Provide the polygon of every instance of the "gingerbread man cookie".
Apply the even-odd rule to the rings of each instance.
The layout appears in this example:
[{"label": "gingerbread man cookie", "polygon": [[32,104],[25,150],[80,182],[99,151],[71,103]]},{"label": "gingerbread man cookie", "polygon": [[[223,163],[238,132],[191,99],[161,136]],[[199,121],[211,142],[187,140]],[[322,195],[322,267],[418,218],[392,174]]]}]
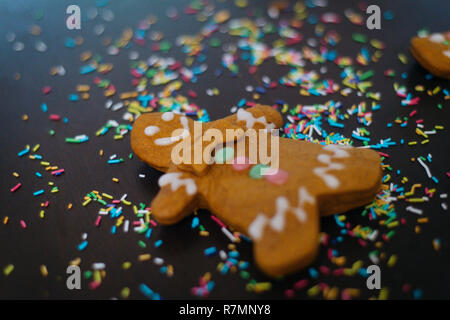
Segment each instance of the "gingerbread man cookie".
[{"label": "gingerbread man cookie", "polygon": [[417,61],[426,69],[433,74],[441,78],[450,79],[450,31],[442,33],[434,33],[426,37],[414,37],[411,41],[411,52]]},{"label": "gingerbread man cookie", "polygon": [[[197,208],[209,209],[231,228],[250,237],[254,242],[254,255],[256,263],[262,271],[271,276],[278,276],[294,272],[308,265],[314,260],[319,248],[319,216],[340,213],[363,205],[373,200],[379,190],[382,175],[379,156],[374,150],[333,145],[321,145],[279,137],[272,129],[280,128],[283,123],[281,115],[271,107],[259,105],[245,110],[240,108],[237,113],[219,120],[203,124],[200,130],[197,123],[183,115],[169,112],[144,114],[135,121],[131,135],[131,146],[137,156],[151,166],[165,172],[159,179],[160,190],[151,205],[154,217],[162,224],[174,224],[190,214]],[[173,152],[183,142],[193,147],[185,153],[193,155],[192,151],[200,136],[210,144],[199,147],[205,157],[195,163],[187,161],[173,161]],[[268,168],[269,164],[264,165],[264,156],[261,152],[253,153],[252,148],[256,142],[260,147],[262,141],[274,141],[278,144],[267,143],[268,154],[277,156],[277,168]],[[213,129],[218,134],[231,128],[238,134],[221,139],[204,138]],[[251,130],[259,132],[256,138],[250,134]],[[242,150],[239,142],[245,142]],[[262,169],[267,169],[263,176]],[[199,129],[200,135],[194,133]]]}]

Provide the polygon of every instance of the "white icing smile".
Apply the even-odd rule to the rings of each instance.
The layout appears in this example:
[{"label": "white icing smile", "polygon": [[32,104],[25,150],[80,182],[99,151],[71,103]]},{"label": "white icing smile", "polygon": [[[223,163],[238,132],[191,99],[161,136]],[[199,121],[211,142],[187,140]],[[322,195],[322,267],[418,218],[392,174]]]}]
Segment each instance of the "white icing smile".
[{"label": "white icing smile", "polygon": [[[181,118],[180,116],[180,121],[183,127],[183,132],[179,135],[176,136],[159,138],[154,141],[155,144],[162,146],[169,145],[181,140],[190,135],[187,117],[183,116]],[[173,118],[173,114],[172,112],[172,116]],[[165,113],[164,112],[163,117]]]}]

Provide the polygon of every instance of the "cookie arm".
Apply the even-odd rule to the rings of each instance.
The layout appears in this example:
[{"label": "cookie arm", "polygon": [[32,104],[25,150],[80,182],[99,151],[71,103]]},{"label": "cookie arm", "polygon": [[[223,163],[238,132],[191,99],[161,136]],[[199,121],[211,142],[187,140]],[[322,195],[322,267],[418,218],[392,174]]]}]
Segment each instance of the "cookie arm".
[{"label": "cookie arm", "polygon": [[175,171],[171,171],[161,176],[158,182],[161,188],[156,197],[152,200],[151,207],[153,215],[158,222],[164,225],[170,225],[178,222],[197,209],[197,194],[198,190],[197,185],[197,178],[193,175],[185,172]]}]

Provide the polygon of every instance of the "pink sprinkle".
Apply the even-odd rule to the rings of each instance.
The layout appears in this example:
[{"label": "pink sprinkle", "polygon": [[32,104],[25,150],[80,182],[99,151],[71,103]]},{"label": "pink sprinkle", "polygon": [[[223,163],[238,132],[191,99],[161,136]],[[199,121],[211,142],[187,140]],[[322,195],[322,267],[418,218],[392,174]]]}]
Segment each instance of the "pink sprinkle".
[{"label": "pink sprinkle", "polygon": [[150,219],[150,224],[154,227],[158,226],[157,225],[157,224],[154,220]]},{"label": "pink sprinkle", "polygon": [[285,184],[288,179],[289,175],[288,172],[285,171],[281,169],[279,169],[273,174],[264,176],[266,180],[272,183],[277,185],[281,185]]},{"label": "pink sprinkle", "polygon": [[385,153],[381,152],[377,152],[382,156],[387,157],[389,157],[389,155]]},{"label": "pink sprinkle", "polygon": [[344,300],[351,300],[351,297],[349,293],[345,290],[343,290],[341,294],[341,299]]},{"label": "pink sprinkle", "polygon": [[9,190],[12,192],[14,192],[21,187],[21,183],[18,183],[18,184]]},{"label": "pink sprinkle", "polygon": [[307,286],[308,284],[308,280],[304,279],[303,279],[301,280],[300,280],[295,283],[294,282],[294,287],[296,290],[300,290]]},{"label": "pink sprinkle", "polygon": [[56,114],[50,114],[49,117],[50,120],[54,121],[58,121],[62,118],[58,115]]},{"label": "pink sprinkle", "polygon": [[213,220],[220,226],[226,228],[226,226],[221,220],[216,217],[212,215],[210,216],[212,220]]},{"label": "pink sprinkle", "polygon": [[367,244],[364,240],[360,239],[358,239],[359,244],[363,247],[365,247]]},{"label": "pink sprinkle", "polygon": [[50,93],[51,92],[51,88],[50,86],[46,86],[42,88],[42,91],[44,95],[46,95]]},{"label": "pink sprinkle", "polygon": [[343,268],[339,268],[334,270],[333,270],[332,274],[335,276],[339,276],[343,274],[344,273],[344,269]]},{"label": "pink sprinkle", "polygon": [[101,283],[96,281],[93,281],[89,283],[89,286],[90,290],[94,290],[99,287]]},{"label": "pink sprinkle", "polygon": [[233,161],[232,168],[237,171],[242,171],[247,169],[250,167],[249,160],[247,157],[236,157]]},{"label": "pink sprinkle", "polygon": [[328,275],[330,273],[330,269],[326,266],[320,266],[319,269],[324,275]]},{"label": "pink sprinkle", "polygon": [[292,298],[294,296],[295,292],[291,289],[287,289],[285,292],[285,296],[288,298]]},{"label": "pink sprinkle", "polygon": [[57,173],[62,173],[66,170],[62,169],[60,169],[58,170],[52,171],[51,174],[54,175],[59,174]]},{"label": "pink sprinkle", "polygon": [[21,227],[25,229],[27,226],[24,220],[20,220],[20,223]]},{"label": "pink sprinkle", "polygon": [[101,216],[98,216],[96,220],[95,225],[98,227],[100,224],[101,220]]},{"label": "pink sprinkle", "polygon": [[414,116],[417,112],[417,110],[413,110],[409,115],[410,117]]}]

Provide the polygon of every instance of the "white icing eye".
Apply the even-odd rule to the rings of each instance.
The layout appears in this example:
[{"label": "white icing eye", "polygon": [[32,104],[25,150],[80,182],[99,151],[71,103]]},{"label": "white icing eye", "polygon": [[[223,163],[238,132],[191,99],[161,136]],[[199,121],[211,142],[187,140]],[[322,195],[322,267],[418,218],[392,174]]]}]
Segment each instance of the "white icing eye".
[{"label": "white icing eye", "polygon": [[161,120],[167,121],[171,121],[174,117],[174,113],[172,112],[166,112],[164,113],[163,113],[161,118],[163,119]]},{"label": "white icing eye", "polygon": [[149,126],[144,129],[144,131],[145,135],[150,136],[151,136],[159,132],[160,131],[159,127],[155,126]]},{"label": "white icing eye", "polygon": [[445,41],[445,37],[441,34],[439,33],[436,33],[432,34],[429,38],[430,41],[437,43],[443,43]]}]

